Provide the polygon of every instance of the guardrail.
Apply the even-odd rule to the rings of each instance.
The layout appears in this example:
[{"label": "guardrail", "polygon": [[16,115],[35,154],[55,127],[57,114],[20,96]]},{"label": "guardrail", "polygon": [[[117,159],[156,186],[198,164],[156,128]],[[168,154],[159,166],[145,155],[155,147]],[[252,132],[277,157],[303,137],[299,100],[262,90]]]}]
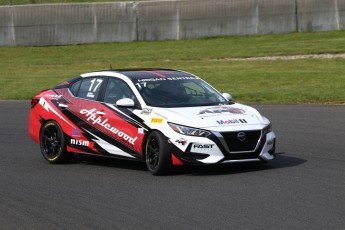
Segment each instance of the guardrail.
[{"label": "guardrail", "polygon": [[177,0],[173,1],[124,2],[102,3],[24,5],[20,6],[0,6],[0,46],[38,46],[109,42],[144,41],[174,39],[185,39],[205,37],[247,35],[312,31],[321,31],[345,29],[345,1],[339,0],[219,0],[212,1],[207,0]]}]

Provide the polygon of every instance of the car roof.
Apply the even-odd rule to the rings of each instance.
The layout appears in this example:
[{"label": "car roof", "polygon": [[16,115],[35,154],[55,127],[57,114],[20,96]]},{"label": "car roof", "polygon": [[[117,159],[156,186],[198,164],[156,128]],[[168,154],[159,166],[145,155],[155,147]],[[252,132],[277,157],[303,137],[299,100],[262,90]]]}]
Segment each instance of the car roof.
[{"label": "car roof", "polygon": [[98,71],[84,74],[80,75],[83,77],[94,76],[98,74],[103,74],[111,77],[112,76],[119,76],[119,74],[126,77],[131,79],[152,78],[166,78],[187,77],[191,77],[195,78],[196,76],[192,74],[183,71],[171,69],[153,68],[140,68],[135,69],[124,69],[106,70]]}]

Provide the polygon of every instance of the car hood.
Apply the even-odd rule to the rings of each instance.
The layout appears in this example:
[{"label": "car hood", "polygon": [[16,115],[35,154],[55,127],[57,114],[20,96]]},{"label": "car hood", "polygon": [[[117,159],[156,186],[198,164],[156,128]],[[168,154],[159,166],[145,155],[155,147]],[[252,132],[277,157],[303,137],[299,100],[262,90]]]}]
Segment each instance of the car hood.
[{"label": "car hood", "polygon": [[192,127],[205,128],[213,130],[220,130],[229,129],[229,126],[236,127],[242,129],[246,129],[245,126],[249,129],[253,128],[253,126],[258,126],[267,125],[269,122],[265,117],[261,116],[259,112],[255,109],[251,107],[236,103],[231,105],[209,106],[197,107],[175,108],[154,108],[153,111],[154,113],[163,117],[169,122],[183,125]]}]

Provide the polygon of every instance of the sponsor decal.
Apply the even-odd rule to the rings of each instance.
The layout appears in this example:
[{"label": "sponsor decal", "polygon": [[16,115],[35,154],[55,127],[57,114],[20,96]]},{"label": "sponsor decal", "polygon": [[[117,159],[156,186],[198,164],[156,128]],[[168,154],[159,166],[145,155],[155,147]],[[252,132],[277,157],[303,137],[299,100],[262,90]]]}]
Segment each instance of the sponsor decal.
[{"label": "sponsor decal", "polygon": [[75,137],[80,137],[81,135],[81,131],[77,128],[72,128],[72,136]]},{"label": "sponsor decal", "polygon": [[57,99],[57,100],[61,98],[63,96],[61,95],[52,94],[51,94],[44,95],[50,99]]},{"label": "sponsor decal", "polygon": [[223,113],[240,114],[245,114],[245,111],[241,109],[232,107],[220,106],[216,107],[214,107],[208,108],[204,110],[201,110],[198,114],[198,115],[207,114],[219,114]]},{"label": "sponsor decal", "polygon": [[94,125],[97,124],[102,127],[114,134],[125,141],[133,145],[135,145],[135,141],[136,141],[138,137],[132,137],[115,127],[108,123],[108,120],[110,119],[104,119],[96,114],[97,112],[96,108],[90,109],[92,110],[82,109],[80,112],[80,114],[85,115],[87,119],[86,120],[90,122]]},{"label": "sponsor decal", "polygon": [[182,138],[179,139],[175,141],[175,142],[182,145],[182,146],[186,145],[187,141],[186,139]]},{"label": "sponsor decal", "polygon": [[152,118],[150,123],[155,124],[162,124],[164,119],[162,118]]},{"label": "sponsor decal", "polygon": [[246,123],[248,122],[244,119],[229,119],[227,120],[217,120],[217,123],[220,125],[237,124],[242,123]]},{"label": "sponsor decal", "polygon": [[215,144],[200,144],[194,143],[193,146],[193,150],[212,150],[212,149],[214,145]]},{"label": "sponsor decal", "polygon": [[95,147],[94,146],[94,142],[87,141],[85,140],[71,139],[70,144],[73,145],[85,146],[91,148]]},{"label": "sponsor decal", "polygon": [[94,98],[94,96],[93,92],[88,92],[87,95],[87,97]]},{"label": "sponsor decal", "polygon": [[144,134],[144,129],[142,128],[138,128],[138,134]]},{"label": "sponsor decal", "polygon": [[194,79],[198,79],[195,77],[159,77],[155,78],[150,78],[142,79],[138,79],[137,82],[147,82],[164,81],[172,81],[179,80]]},{"label": "sponsor decal", "polygon": [[152,109],[147,108],[143,108],[143,110],[141,112],[142,115],[149,115],[152,111]]}]

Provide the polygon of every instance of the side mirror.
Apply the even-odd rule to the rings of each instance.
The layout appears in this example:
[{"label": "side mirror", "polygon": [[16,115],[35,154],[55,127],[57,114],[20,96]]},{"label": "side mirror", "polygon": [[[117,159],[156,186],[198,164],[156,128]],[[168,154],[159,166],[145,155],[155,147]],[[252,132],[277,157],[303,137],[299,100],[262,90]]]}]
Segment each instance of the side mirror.
[{"label": "side mirror", "polygon": [[135,106],[135,102],[132,99],[128,98],[125,98],[118,100],[116,103],[117,106],[122,107],[133,107]]},{"label": "side mirror", "polygon": [[232,101],[233,100],[232,96],[228,93],[222,93],[222,96],[228,101]]}]

